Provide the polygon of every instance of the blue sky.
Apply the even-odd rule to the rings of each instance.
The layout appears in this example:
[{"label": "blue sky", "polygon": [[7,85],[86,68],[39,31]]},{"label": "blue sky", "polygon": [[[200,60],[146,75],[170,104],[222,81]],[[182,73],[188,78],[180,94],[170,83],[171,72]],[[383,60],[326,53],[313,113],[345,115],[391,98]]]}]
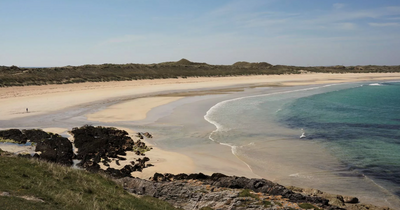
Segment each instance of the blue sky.
[{"label": "blue sky", "polygon": [[311,66],[322,65],[400,65],[400,0],[344,0],[340,1],[322,0],[0,0],[0,65],[35,66],[56,66],[113,63],[157,63],[167,61],[174,61],[184,58],[194,61],[215,64],[232,64],[237,61],[264,62],[275,64]]}]

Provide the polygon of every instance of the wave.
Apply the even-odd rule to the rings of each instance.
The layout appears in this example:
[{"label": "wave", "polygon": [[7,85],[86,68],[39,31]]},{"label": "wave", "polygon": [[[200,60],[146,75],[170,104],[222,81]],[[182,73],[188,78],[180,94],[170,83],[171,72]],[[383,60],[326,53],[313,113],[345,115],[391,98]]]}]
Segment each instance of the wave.
[{"label": "wave", "polygon": [[383,84],[377,83],[371,83],[373,84],[369,84],[369,86],[383,86]]},{"label": "wave", "polygon": [[218,132],[226,132],[232,129],[225,127],[221,124],[219,123],[215,120],[211,119],[213,114],[217,112],[218,109],[231,102],[237,101],[250,98],[262,97],[283,94],[298,92],[315,90],[317,89],[334,86],[340,84],[329,84],[327,85],[300,89],[285,91],[283,91],[271,93],[256,95],[240,97],[223,101],[216,104],[209,109],[204,116],[204,119],[215,126],[217,130],[215,130],[210,133],[208,138],[212,141],[221,145],[227,146],[231,147],[232,154],[248,166],[249,170],[253,172],[250,165],[248,164],[237,156],[237,152],[238,146],[223,142],[216,141],[213,137],[213,135]]}]

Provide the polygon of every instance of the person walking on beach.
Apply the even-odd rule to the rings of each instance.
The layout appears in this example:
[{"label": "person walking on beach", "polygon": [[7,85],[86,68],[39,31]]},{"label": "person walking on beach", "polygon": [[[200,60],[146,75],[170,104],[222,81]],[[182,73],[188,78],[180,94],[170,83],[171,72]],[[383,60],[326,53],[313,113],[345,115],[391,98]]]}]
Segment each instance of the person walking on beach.
[{"label": "person walking on beach", "polygon": [[29,112],[27,107],[26,110],[27,114]]}]

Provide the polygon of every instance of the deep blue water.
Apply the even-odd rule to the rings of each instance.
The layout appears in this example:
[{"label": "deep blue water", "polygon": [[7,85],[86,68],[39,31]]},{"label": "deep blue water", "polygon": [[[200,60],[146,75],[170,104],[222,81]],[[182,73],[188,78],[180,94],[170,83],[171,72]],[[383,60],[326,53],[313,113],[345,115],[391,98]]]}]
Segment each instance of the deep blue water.
[{"label": "deep blue water", "polygon": [[380,84],[368,85],[368,84],[352,88],[313,95],[306,97],[299,98],[286,105],[278,115],[279,121],[284,126],[295,129],[304,129],[308,141],[318,141],[325,145],[328,150],[344,164],[348,167],[348,170],[353,170],[372,179],[378,184],[385,188],[389,188],[392,193],[400,197],[400,83],[378,83]]}]

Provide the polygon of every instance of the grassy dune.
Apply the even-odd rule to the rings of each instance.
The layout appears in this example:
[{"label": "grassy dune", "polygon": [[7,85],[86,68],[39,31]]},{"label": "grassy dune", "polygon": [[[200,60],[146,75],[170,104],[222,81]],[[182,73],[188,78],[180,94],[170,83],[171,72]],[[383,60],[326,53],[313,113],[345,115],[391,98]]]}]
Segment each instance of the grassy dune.
[{"label": "grassy dune", "polygon": [[248,75],[292,74],[298,74],[306,71],[313,72],[336,73],[345,73],[349,72],[356,73],[379,72],[400,72],[400,66],[346,66],[308,67],[273,65],[265,62],[255,63],[243,62],[238,62],[232,65],[211,65],[204,63],[198,63],[189,61],[184,58],[176,62],[167,62],[156,64],[112,64],[92,65],[72,66],[45,68],[20,68],[16,66],[7,67],[5,66],[0,66],[0,87],[9,86],[39,85],[52,84],[60,84],[90,82],[115,81],[137,80],[146,79],[156,79],[186,77],[208,77]]},{"label": "grassy dune", "polygon": [[82,209],[134,209],[138,210],[157,209],[161,209],[165,210],[174,209],[170,204],[151,197],[143,197],[139,198],[132,196],[110,179],[100,174],[95,174],[82,170],[74,169],[47,162],[13,156],[1,151],[0,162],[0,194],[10,194],[7,196],[0,196],[0,209],[73,209],[77,210]]}]

